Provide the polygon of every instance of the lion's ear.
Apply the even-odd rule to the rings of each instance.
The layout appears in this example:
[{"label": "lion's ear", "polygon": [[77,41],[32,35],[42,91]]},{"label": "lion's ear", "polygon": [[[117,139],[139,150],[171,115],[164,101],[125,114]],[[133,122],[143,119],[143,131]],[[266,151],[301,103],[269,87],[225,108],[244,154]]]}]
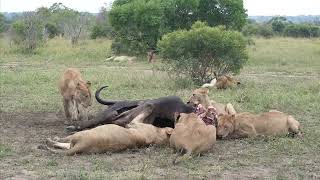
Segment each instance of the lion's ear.
[{"label": "lion's ear", "polygon": [[89,81],[86,82],[87,86],[87,87],[91,87],[91,82]]}]

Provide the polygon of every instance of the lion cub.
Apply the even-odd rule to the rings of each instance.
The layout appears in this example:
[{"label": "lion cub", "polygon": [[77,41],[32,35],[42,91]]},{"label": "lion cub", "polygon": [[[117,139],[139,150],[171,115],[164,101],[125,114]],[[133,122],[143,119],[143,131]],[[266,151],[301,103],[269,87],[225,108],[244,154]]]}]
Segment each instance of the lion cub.
[{"label": "lion cub", "polygon": [[[186,155],[189,156],[193,154],[197,155],[206,152],[212,148],[216,141],[216,130],[215,126],[211,125],[207,125],[194,113],[187,114],[183,113],[180,113],[180,117],[177,118],[175,127],[170,137],[170,146],[178,151],[186,151]],[[177,161],[175,159],[174,163]]]},{"label": "lion cub", "polygon": [[218,121],[217,136],[224,138],[228,137],[235,138],[239,138],[254,137],[260,135],[268,136],[271,135],[285,135],[289,133],[294,134],[301,136],[300,127],[300,123],[291,116],[278,111],[272,111],[270,112],[266,112],[258,115],[246,112],[233,115],[221,115],[218,117]]},{"label": "lion cub", "polygon": [[195,107],[197,107],[200,103],[206,109],[208,109],[209,106],[213,106],[216,110],[218,115],[221,114],[236,114],[236,112],[233,106],[229,103],[226,105],[219,103],[209,99],[208,92],[209,94],[209,89],[207,88],[199,88],[195,90],[194,90],[192,95],[187,103],[192,105]]},{"label": "lion cub", "polygon": [[173,128],[158,128],[150,124],[137,123],[127,125],[130,128],[125,128],[117,125],[111,124],[104,125],[88,130],[81,131],[67,137],[63,138],[56,138],[55,140],[47,139],[47,145],[52,147],[59,148],[65,150],[55,150],[48,147],[46,148],[53,152],[59,153],[63,153],[67,155],[73,155],[83,153],[97,153],[112,152],[116,152],[130,148],[140,147],[152,144],[163,144],[169,142],[169,137],[172,132]]},{"label": "lion cub", "polygon": [[86,108],[92,104],[91,90],[90,89],[91,84],[89,81],[85,82],[82,78],[80,73],[79,70],[72,68],[68,68],[63,74],[58,84],[60,92],[63,97],[63,104],[66,118],[69,120],[78,120],[82,119],[87,120],[88,118],[87,112]]}]

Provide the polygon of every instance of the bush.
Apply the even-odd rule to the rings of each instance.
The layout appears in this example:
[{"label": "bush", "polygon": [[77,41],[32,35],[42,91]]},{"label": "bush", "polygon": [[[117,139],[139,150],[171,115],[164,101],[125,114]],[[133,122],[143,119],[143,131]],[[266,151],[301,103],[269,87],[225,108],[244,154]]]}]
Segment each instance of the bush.
[{"label": "bush", "polygon": [[185,30],[180,30],[164,35],[161,41],[158,42],[158,46],[160,53],[163,58],[164,62],[168,63],[173,70],[178,75],[185,75],[191,78],[196,83],[203,83],[209,80],[213,76],[214,72],[218,75],[229,73],[229,72],[238,73],[248,58],[245,48],[246,48],[246,42],[242,35],[238,32],[230,30],[226,30],[222,27],[210,27],[202,22],[196,22],[189,31]]},{"label": "bush", "polygon": [[320,30],[319,26],[308,24],[289,24],[284,30],[284,34],[285,36],[294,37],[303,37],[307,38],[318,37],[320,36]]},{"label": "bush", "polygon": [[48,34],[50,39],[51,39],[58,35],[59,33],[59,31],[56,25],[52,23],[47,23],[45,26],[45,28]]},{"label": "bush", "polygon": [[101,37],[112,37],[112,35],[113,31],[111,26],[109,22],[108,13],[106,9],[107,8],[101,8],[99,13],[98,14],[96,18],[96,21],[92,28],[90,33],[90,37],[91,39],[95,39]]},{"label": "bush", "polygon": [[259,28],[258,35],[266,38],[270,38],[275,35],[274,34],[274,33],[271,27],[267,25],[260,25]]},{"label": "bush", "polygon": [[244,26],[242,30],[243,35],[248,36],[258,35],[259,33],[259,26],[256,24],[248,24]]},{"label": "bush", "polygon": [[0,33],[4,32],[5,30],[5,17],[1,12],[0,14]]},{"label": "bush", "polygon": [[42,24],[40,19],[35,13],[31,12],[26,12],[28,13],[24,13],[23,18],[19,20],[12,24],[12,29],[13,33],[12,35],[13,40],[16,44],[21,46],[22,48],[28,52],[29,52],[35,49],[40,45],[43,43],[43,33],[44,25]]},{"label": "bush", "polygon": [[270,37],[274,36],[274,32],[271,26],[267,24],[247,24],[242,30],[243,35],[248,36],[260,36],[266,38],[272,38]]},{"label": "bush", "polygon": [[96,23],[98,24],[96,24],[92,27],[90,37],[91,39],[95,39],[101,37],[107,37],[111,36],[112,32],[112,28],[110,26],[106,26],[101,24]]}]

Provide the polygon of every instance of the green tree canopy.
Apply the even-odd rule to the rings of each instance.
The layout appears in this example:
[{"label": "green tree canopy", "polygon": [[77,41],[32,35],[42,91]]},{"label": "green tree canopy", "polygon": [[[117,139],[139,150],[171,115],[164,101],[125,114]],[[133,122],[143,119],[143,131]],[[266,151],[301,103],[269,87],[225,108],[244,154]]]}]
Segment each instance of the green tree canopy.
[{"label": "green tree canopy", "polygon": [[266,24],[271,24],[272,28],[273,31],[277,33],[281,33],[279,34],[283,33],[283,31],[285,28],[289,23],[286,18],[281,16],[276,16],[278,17],[274,17]]},{"label": "green tree canopy", "polygon": [[116,0],[113,4],[110,14],[110,21],[112,26],[117,33],[116,42],[120,42],[127,47],[123,49],[131,49],[131,52],[142,53],[149,48],[155,48],[158,40],[165,34],[180,29],[190,29],[191,26],[195,21],[200,20],[207,22],[209,26],[224,25],[228,29],[240,30],[244,26],[246,19],[246,14],[244,9],[242,0],[168,0],[164,1],[160,0]]}]

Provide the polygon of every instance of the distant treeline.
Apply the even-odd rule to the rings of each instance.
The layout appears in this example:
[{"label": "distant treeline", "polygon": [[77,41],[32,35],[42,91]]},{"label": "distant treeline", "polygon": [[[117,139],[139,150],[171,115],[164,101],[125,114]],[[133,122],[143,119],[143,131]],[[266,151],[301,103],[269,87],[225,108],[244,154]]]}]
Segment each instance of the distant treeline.
[{"label": "distant treeline", "polygon": [[264,37],[269,38],[273,36],[281,36],[299,38],[299,37],[303,38],[307,38],[320,37],[320,21],[313,21],[313,23],[294,23],[286,18],[287,17],[279,16],[277,17],[273,17],[268,21],[262,22],[258,22],[254,20],[250,19],[248,20],[247,24],[243,27],[242,32],[244,35],[249,36],[260,36]]},{"label": "distant treeline", "polygon": [[[287,19],[287,20],[291,22],[300,24],[301,23],[305,23],[320,24],[320,15],[300,15],[298,16],[281,16],[283,17]],[[259,23],[265,23],[269,21],[276,16],[249,16],[248,19],[253,20]]]},{"label": "distant treeline", "polygon": [[[105,37],[115,40],[112,46],[115,51],[127,50],[131,50],[135,52],[143,52],[149,49],[155,49],[158,40],[165,34],[180,29],[190,29],[192,24],[199,20],[205,22],[211,27],[220,25],[228,29],[240,31],[246,36],[260,36],[268,38],[273,36],[298,37],[307,38],[320,37],[320,16],[279,16],[275,17],[267,16],[247,16],[243,7],[242,0],[233,1],[237,3],[226,0],[219,2],[207,0],[193,0],[186,4],[179,0],[155,1],[133,0],[135,1],[116,0],[110,10],[103,8],[97,13],[79,12],[73,9],[67,7],[60,3],[55,3],[48,8],[41,7],[32,12],[10,13],[0,13],[0,33],[5,32],[10,41],[26,49],[30,50],[34,49],[44,43],[51,38],[58,36],[70,39],[72,45],[76,45],[79,39],[88,38],[94,39],[101,37]],[[144,11],[147,9],[153,9],[153,11]],[[211,9],[215,7],[214,11]]]}]

